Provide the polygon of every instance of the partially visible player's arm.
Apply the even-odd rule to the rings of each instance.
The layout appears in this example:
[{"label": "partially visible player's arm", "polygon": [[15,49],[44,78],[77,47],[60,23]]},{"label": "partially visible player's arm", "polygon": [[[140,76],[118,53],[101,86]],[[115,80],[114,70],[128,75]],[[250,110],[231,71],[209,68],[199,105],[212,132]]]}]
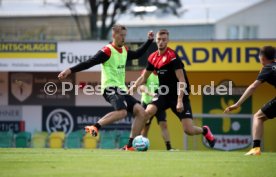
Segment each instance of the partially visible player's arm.
[{"label": "partially visible player's arm", "polygon": [[271,67],[267,66],[264,66],[261,71],[258,75],[257,79],[248,87],[238,101],[238,102],[226,108],[224,112],[227,113],[238,108],[247,98],[251,96],[259,85],[264,82],[270,77],[271,77],[272,72]]},{"label": "partially visible player's arm", "polygon": [[[176,71],[175,69],[176,77],[177,77],[179,82],[178,85],[178,91],[177,91],[178,93],[177,108],[176,108],[178,112],[182,112],[184,109],[183,101],[184,91],[186,88],[186,83],[183,71],[183,69],[177,69]],[[182,88],[180,88],[180,86],[185,86]]]},{"label": "partially visible player's arm", "polygon": [[236,109],[242,105],[246,99],[250,97],[255,91],[257,88],[262,82],[258,80],[255,80],[245,91],[238,101],[234,104],[226,108],[224,112],[227,113],[235,109]]},{"label": "partially visible player's arm", "polygon": [[135,51],[128,50],[127,59],[128,60],[137,59],[143,55],[148,49],[149,47],[152,43],[154,39],[154,34],[151,30],[148,34],[148,38],[147,42],[146,42],[140,47]]},{"label": "partially visible player's arm", "polygon": [[175,59],[171,62],[173,62],[173,68],[175,71],[176,76],[178,80],[177,87],[178,97],[176,109],[178,112],[182,112],[184,110],[183,99],[185,93],[183,92],[186,92],[187,83],[186,82],[183,70],[184,66],[184,65],[181,60],[177,54],[176,52],[175,54]]},{"label": "partially visible player's arm", "polygon": [[132,85],[128,92],[128,93],[132,95],[137,89],[138,87],[146,83],[146,81],[151,73],[153,71],[149,71],[147,70],[135,81],[134,85]]},{"label": "partially visible player's arm", "polygon": [[253,94],[257,88],[262,82],[258,80],[255,80],[245,91],[238,101],[237,101],[236,105],[240,106],[241,105],[243,104],[245,100]]},{"label": "partially visible player's arm", "polygon": [[109,59],[110,57],[110,55],[106,54],[104,51],[100,50],[95,54],[95,55],[88,60],[78,64],[70,68],[68,68],[61,72],[58,76],[59,79],[61,80],[66,78],[67,77],[72,73],[78,72],[84,70],[85,70],[98,64],[103,63]]},{"label": "partially visible player's arm", "polygon": [[78,65],[75,66],[70,68],[71,72],[73,73],[78,72],[84,70],[85,70],[99,64],[103,63],[109,59],[110,57],[110,55],[108,55],[104,52],[101,50],[99,50],[95,55],[88,60],[78,64]]},{"label": "partially visible player's arm", "polygon": [[141,85],[139,88],[140,91],[148,95],[153,97],[155,94],[155,93],[150,92],[147,86],[145,85]]},{"label": "partially visible player's arm", "polygon": [[179,69],[175,70],[176,75],[178,79],[179,83],[178,82],[179,87],[182,86],[184,87],[182,88],[177,88],[179,89],[178,94],[178,100],[181,101],[183,100],[184,92],[184,91],[186,87],[186,83],[183,71],[183,69]]}]

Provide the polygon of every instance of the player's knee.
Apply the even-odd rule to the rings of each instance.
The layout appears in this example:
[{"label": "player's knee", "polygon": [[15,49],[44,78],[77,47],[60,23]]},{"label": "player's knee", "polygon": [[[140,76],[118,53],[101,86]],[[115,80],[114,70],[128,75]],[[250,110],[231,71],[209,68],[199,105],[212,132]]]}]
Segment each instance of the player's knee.
[{"label": "player's knee", "polygon": [[155,111],[152,109],[147,110],[149,109],[146,110],[146,114],[147,120],[148,120],[155,115]]},{"label": "player's knee", "polygon": [[157,107],[155,105],[151,104],[147,106],[146,111],[148,118],[150,118],[154,116],[155,115],[157,111]]},{"label": "player's knee", "polygon": [[151,122],[151,117],[152,117],[146,110],[145,112],[145,119],[148,124],[152,123]]},{"label": "player's knee", "polygon": [[254,114],[253,117],[254,119],[258,119],[258,112]]},{"label": "player's knee", "polygon": [[142,119],[146,120],[147,115],[144,109],[141,107],[142,108],[138,108],[136,111],[136,116]]},{"label": "player's knee", "polygon": [[167,129],[167,123],[163,121],[161,121],[160,120],[159,125],[162,129]]},{"label": "player's knee", "polygon": [[266,118],[265,114],[260,110],[258,111],[253,115],[253,119],[258,120],[265,120]]}]

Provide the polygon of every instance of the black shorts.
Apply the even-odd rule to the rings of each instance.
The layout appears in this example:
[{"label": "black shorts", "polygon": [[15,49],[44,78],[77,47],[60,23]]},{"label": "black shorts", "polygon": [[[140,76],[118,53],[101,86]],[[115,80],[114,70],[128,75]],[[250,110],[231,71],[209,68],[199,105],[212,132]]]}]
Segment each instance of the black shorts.
[{"label": "black shorts", "polygon": [[155,104],[158,109],[159,110],[164,111],[169,108],[171,108],[171,109],[174,113],[180,120],[188,118],[193,118],[192,111],[190,104],[189,96],[184,95],[183,100],[184,111],[180,113],[176,111],[177,101],[177,96],[173,95],[174,96],[168,95],[157,95],[153,98],[153,102],[150,104]]},{"label": "black shorts", "polygon": [[[160,110],[158,109],[156,114],[155,115],[157,119],[157,123],[159,124],[159,122],[164,121],[166,121],[166,114],[165,110]],[[150,118],[151,119],[147,121],[146,124],[146,125],[150,125],[152,120],[154,116]],[[142,103],[142,105],[144,108],[145,110],[148,104]]]},{"label": "black shorts", "polygon": [[114,110],[120,110],[124,109],[131,113],[133,113],[133,109],[135,104],[140,102],[130,95],[129,95],[124,91],[121,89],[117,87],[109,87],[105,89],[103,95],[106,101],[110,103],[113,106]]},{"label": "black shorts", "polygon": [[276,96],[275,98],[271,100],[267,103],[261,108],[262,112],[265,114],[268,119],[272,119],[276,117]]}]

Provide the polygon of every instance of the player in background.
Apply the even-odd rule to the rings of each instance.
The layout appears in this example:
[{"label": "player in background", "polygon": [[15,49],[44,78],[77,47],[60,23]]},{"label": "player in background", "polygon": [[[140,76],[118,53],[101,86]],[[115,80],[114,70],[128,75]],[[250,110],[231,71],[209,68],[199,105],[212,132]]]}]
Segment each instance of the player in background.
[{"label": "player in background", "polygon": [[185,133],[188,135],[198,135],[203,134],[205,138],[208,142],[210,147],[214,147],[216,140],[210,130],[208,126],[199,127],[193,125],[193,121],[192,110],[190,104],[189,98],[190,88],[188,78],[182,62],[175,51],[168,47],[167,45],[169,41],[169,33],[166,29],[162,29],[157,33],[156,40],[158,50],[152,53],[148,58],[147,66],[146,71],[143,75],[139,77],[135,83],[129,90],[130,93],[132,93],[142,84],[144,84],[152,72],[156,71],[158,73],[159,83],[159,88],[156,95],[153,99],[153,102],[148,105],[146,109],[147,119],[148,119],[155,115],[157,111],[164,111],[169,107],[180,120]]},{"label": "player in background", "polygon": [[[275,87],[276,87],[276,73],[275,48],[271,46],[266,46],[262,48],[261,48],[259,56],[260,61],[263,66],[263,67],[259,74],[258,75],[256,80],[248,87],[240,98],[236,103],[226,108],[224,112],[228,113],[240,107],[246,99],[250,97],[260,85],[264,82],[266,82]],[[273,119],[276,115],[276,97],[273,98],[273,99],[268,102],[260,109],[254,114],[253,119],[252,135],[253,137],[253,148],[248,152],[244,155],[259,155],[261,154],[261,150],[260,148],[262,136],[263,136],[264,122],[269,119]]]},{"label": "player in background", "polygon": [[[146,109],[147,105],[151,103],[155,93],[159,86],[159,82],[157,73],[153,72],[149,77],[146,82],[145,85],[141,85],[140,88],[141,93],[142,91],[141,102],[142,106]],[[166,147],[166,149],[170,151],[174,151],[176,149],[173,149],[171,145],[169,132],[167,126],[166,116],[166,112],[164,111],[157,111],[156,115],[155,116],[157,120],[157,122],[160,127],[163,139],[165,143]],[[143,129],[141,134],[145,137],[149,136],[148,135],[148,131],[149,131],[152,120],[155,117],[151,117],[146,123],[144,128]],[[145,70],[142,71],[145,72]]]},{"label": "player in background", "polygon": [[110,103],[113,107],[115,111],[109,113],[102,117],[98,122],[93,125],[85,127],[85,130],[93,136],[97,136],[98,132],[101,127],[122,119],[126,117],[128,112],[132,112],[135,118],[132,125],[132,130],[130,135],[129,144],[130,145],[125,147],[124,150],[133,150],[132,145],[133,138],[140,134],[145,122],[145,111],[136,99],[130,95],[127,94],[127,88],[125,84],[125,69],[126,61],[138,58],[144,54],[152,43],[154,38],[153,32],[148,32],[148,38],[147,42],[143,44],[140,48],[135,51],[128,50],[128,49],[125,45],[125,41],[127,30],[125,26],[121,25],[114,25],[112,28],[112,37],[113,41],[109,44],[104,47],[95,54],[92,58],[73,67],[66,69],[59,74],[58,78],[62,80],[72,73],[78,72],[87,69],[101,63],[102,68],[101,71],[101,90],[106,101]]}]

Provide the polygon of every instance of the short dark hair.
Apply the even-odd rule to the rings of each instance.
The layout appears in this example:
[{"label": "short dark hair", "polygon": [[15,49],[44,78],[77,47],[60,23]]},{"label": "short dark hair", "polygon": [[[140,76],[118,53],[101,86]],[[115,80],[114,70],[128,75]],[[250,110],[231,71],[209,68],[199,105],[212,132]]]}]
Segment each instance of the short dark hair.
[{"label": "short dark hair", "polygon": [[127,30],[126,26],[118,24],[116,24],[112,26],[112,31],[114,32],[118,32],[122,30]]},{"label": "short dark hair", "polygon": [[266,59],[270,60],[274,60],[275,58],[275,56],[276,52],[274,47],[270,46],[265,46],[261,48],[260,55],[264,56]]},{"label": "short dark hair", "polygon": [[169,31],[166,29],[161,29],[156,33],[159,35],[167,34],[169,37]]}]

